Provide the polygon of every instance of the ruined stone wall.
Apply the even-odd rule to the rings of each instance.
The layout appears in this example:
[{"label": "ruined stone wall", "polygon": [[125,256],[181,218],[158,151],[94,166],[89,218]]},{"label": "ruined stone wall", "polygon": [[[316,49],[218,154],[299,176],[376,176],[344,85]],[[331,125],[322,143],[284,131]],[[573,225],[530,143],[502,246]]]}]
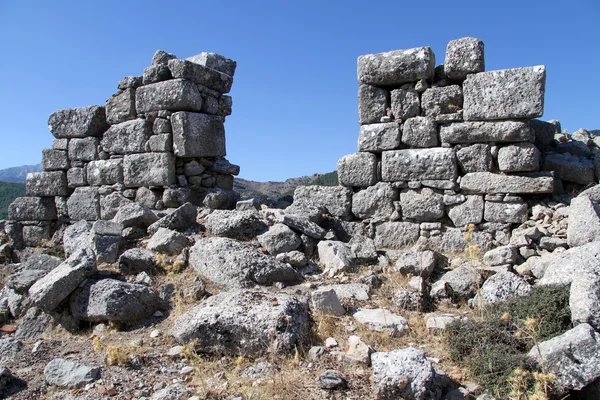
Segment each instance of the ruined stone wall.
[{"label": "ruined stone wall", "polygon": [[134,201],[153,209],[178,207],[187,202],[200,205],[209,191],[233,189],[233,175],[239,174],[239,167],[231,164],[225,159],[226,147],[224,124],[225,117],[231,114],[232,98],[226,94],[231,90],[236,62],[214,53],[202,53],[184,60],[159,50],[153,57],[151,66],[144,69],[143,76],[127,76],[118,83],[118,91],[102,106],[93,106],[55,111],[49,118],[48,126],[55,139],[51,149],[44,149],[42,160],[44,172],[28,174],[26,181],[26,197],[16,199],[10,206],[6,230],[17,246],[35,246],[50,238],[58,222],[105,220],[112,219],[121,207]]},{"label": "ruined stone wall", "polygon": [[511,227],[528,219],[528,201],[535,196],[547,196],[563,186],[560,179],[584,185],[595,180],[592,160],[568,150],[579,146],[570,142],[556,146],[555,136],[561,134],[558,121],[545,122],[533,119],[543,115],[546,73],[545,66],[539,66],[484,72],[484,43],[477,38],[462,38],[448,43],[444,64],[436,67],[432,48],[426,47],[360,56],[358,60],[358,112],[360,127],[357,152],[343,157],[338,162],[339,183],[348,188],[342,195],[351,207],[345,219],[357,218],[374,226],[374,236],[378,247],[402,247],[425,237],[435,247],[446,251],[461,250],[461,245],[456,245],[464,235],[459,230],[474,223],[477,231],[472,239],[488,248],[497,239],[496,244],[502,244]]}]

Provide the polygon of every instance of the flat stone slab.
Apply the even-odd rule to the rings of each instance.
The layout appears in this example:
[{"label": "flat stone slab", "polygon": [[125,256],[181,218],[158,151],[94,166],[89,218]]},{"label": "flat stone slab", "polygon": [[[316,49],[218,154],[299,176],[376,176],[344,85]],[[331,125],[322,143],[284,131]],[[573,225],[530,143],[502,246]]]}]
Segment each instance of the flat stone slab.
[{"label": "flat stone slab", "polygon": [[57,212],[53,199],[45,197],[18,197],[8,206],[8,219],[14,221],[49,221],[57,219]]},{"label": "flat stone slab", "polygon": [[478,194],[497,193],[528,194],[552,193],[554,188],[554,178],[552,172],[543,172],[524,175],[504,175],[487,172],[475,172],[469,173],[462,177],[460,184],[460,188],[465,191]]},{"label": "flat stone slab", "polygon": [[463,116],[465,120],[492,120],[518,118],[535,118],[543,116],[546,73],[545,66],[538,66],[483,72],[467,76],[463,84],[464,100],[464,109]]},{"label": "flat stone slab", "polygon": [[406,333],[408,329],[408,323],[406,319],[385,309],[364,309],[360,308],[357,312],[353,314],[354,319],[358,322],[364,325],[371,330],[381,332],[386,332],[393,336],[400,336]]},{"label": "flat stone slab", "polygon": [[404,83],[417,81],[421,79],[428,79],[433,77],[435,66],[435,55],[430,47],[420,47],[404,50],[396,50],[388,52],[358,56],[358,77],[359,83],[382,86],[389,86],[400,85]]},{"label": "flat stone slab", "polygon": [[528,121],[498,121],[496,122],[461,122],[444,125],[440,127],[440,136],[443,143],[457,144],[462,143],[468,143],[495,142],[499,143],[506,142],[513,142],[530,141],[534,140],[534,134]]},{"label": "flat stone slab", "polygon": [[67,196],[69,192],[66,173],[63,171],[47,171],[43,172],[38,172],[28,173],[26,177],[26,192],[28,196],[52,197],[53,196]]},{"label": "flat stone slab", "polygon": [[190,81],[181,79],[173,79],[143,86],[136,89],[136,109],[138,113],[144,113],[152,111],[166,110],[175,111],[200,111],[202,107],[202,98],[195,83]]},{"label": "flat stone slab", "polygon": [[123,173],[125,186],[130,187],[168,186],[175,183],[175,157],[169,153],[142,153],[140,154],[133,154],[124,156],[123,163]]},{"label": "flat stone slab", "polygon": [[173,144],[174,154],[179,157],[217,157],[226,155],[226,146],[224,125],[224,117],[198,113],[184,112],[178,112],[171,115],[171,120],[173,132]]},{"label": "flat stone slab", "polygon": [[457,175],[457,166],[455,154],[453,150],[448,148],[432,148],[428,149],[413,149],[384,151],[382,154],[382,180],[391,182],[398,181],[444,180],[454,180]]},{"label": "flat stone slab", "polygon": [[177,59],[168,60],[168,66],[171,73],[174,78],[182,78],[204,86],[223,94],[230,92],[233,82],[233,78],[227,74],[192,61]]},{"label": "flat stone slab", "polygon": [[106,122],[105,107],[101,106],[87,106],[89,107],[71,108],[56,111],[50,115],[48,122],[48,127],[51,133],[57,138],[81,138],[89,136],[98,136],[104,132],[108,127],[108,123]]}]

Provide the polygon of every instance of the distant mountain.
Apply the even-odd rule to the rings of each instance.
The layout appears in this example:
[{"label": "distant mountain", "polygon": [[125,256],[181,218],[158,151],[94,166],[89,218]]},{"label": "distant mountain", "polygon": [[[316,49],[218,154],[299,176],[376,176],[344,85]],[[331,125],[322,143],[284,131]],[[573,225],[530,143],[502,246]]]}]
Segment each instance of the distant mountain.
[{"label": "distant mountain", "polygon": [[250,181],[238,178],[234,179],[234,191],[238,192],[242,198],[249,198],[264,195],[272,199],[278,199],[287,195],[292,195],[296,187],[304,185],[311,185],[334,186],[338,184],[337,170],[326,174],[314,174],[310,176],[305,176],[297,178],[290,178],[283,182],[262,182]]},{"label": "distant mountain", "polygon": [[26,165],[4,169],[0,170],[0,181],[7,182],[25,183],[26,174],[32,172],[41,172],[42,168],[41,163],[36,165]]},{"label": "distant mountain", "polygon": [[0,219],[6,219],[7,217],[8,206],[15,198],[25,196],[25,183],[16,183],[0,182]]}]

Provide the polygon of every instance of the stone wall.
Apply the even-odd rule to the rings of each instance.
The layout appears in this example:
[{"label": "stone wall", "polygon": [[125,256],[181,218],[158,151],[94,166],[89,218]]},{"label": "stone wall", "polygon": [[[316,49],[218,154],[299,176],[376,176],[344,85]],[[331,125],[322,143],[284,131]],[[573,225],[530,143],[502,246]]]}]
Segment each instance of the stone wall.
[{"label": "stone wall", "polygon": [[208,192],[233,189],[233,175],[239,174],[239,167],[226,161],[225,118],[231,114],[232,98],[226,94],[231,90],[236,62],[215,53],[203,53],[183,60],[163,51],[157,51],[150,66],[144,69],[143,76],[127,76],[118,83],[118,91],[102,106],[93,106],[60,110],[49,116],[48,126],[55,139],[51,149],[43,149],[42,164],[45,172],[29,173],[26,180],[26,197],[16,199],[10,206],[6,229],[16,246],[35,246],[50,238],[59,222],[106,220],[112,219],[121,207],[134,201],[153,209],[178,207],[187,202],[200,205]]},{"label": "stone wall", "polygon": [[[383,245],[401,247],[424,236],[443,250],[460,250],[460,246],[446,245],[453,242],[452,237],[462,237],[458,230],[473,223],[478,234],[487,237],[481,242],[492,243],[493,237],[508,237],[497,232],[508,232],[513,224],[521,224],[528,219],[528,204],[537,196],[547,196],[562,190],[563,183],[583,185],[595,182],[591,148],[575,140],[560,144],[562,135],[558,121],[545,122],[534,119],[543,115],[546,73],[545,66],[537,66],[484,72],[484,43],[479,39],[467,37],[448,43],[444,65],[435,66],[436,59],[431,49],[426,47],[360,56],[358,60],[358,113],[360,128],[357,153],[342,157],[338,162],[339,184],[348,188],[345,194],[351,207],[345,219],[357,218],[376,226],[375,240]],[[381,235],[402,237],[391,243]]]}]

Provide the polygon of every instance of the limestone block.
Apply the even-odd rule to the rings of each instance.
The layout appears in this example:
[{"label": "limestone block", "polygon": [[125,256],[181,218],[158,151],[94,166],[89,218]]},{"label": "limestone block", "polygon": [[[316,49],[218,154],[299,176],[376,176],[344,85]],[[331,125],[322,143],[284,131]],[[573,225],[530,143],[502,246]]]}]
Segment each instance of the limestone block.
[{"label": "limestone block", "polygon": [[202,98],[195,84],[187,80],[178,79],[174,79],[143,86],[136,89],[136,109],[138,113],[146,113],[152,111],[166,110],[175,111],[200,111],[202,107]]},{"label": "limestone block", "polygon": [[223,117],[204,114],[187,112],[176,112],[171,117],[171,121],[173,129],[173,144],[174,154],[179,157],[212,157],[225,156],[226,152],[224,122]]},{"label": "limestone block", "polygon": [[541,153],[533,143],[520,143],[502,147],[499,149],[497,158],[500,171],[505,172],[517,172],[538,171],[540,167]]},{"label": "limestone block", "polygon": [[464,202],[454,205],[448,207],[448,215],[454,224],[455,227],[459,228],[469,224],[477,224],[482,223],[484,211],[484,201],[482,196],[474,195],[469,195]]},{"label": "limestone block", "polygon": [[391,108],[394,118],[403,120],[420,115],[421,108],[418,91],[414,90],[397,89],[391,91]]},{"label": "limestone block", "polygon": [[69,188],[73,188],[87,185],[86,168],[78,167],[72,167],[67,172],[67,180]]},{"label": "limestone block", "polygon": [[173,155],[169,153],[144,153],[142,154],[133,154],[124,156],[123,163],[124,184],[128,187],[168,186],[175,183],[175,160]]},{"label": "limestone block", "polygon": [[68,154],[69,160],[74,161],[91,161],[96,159],[98,154],[97,149],[99,142],[98,138],[92,137],[88,137],[84,138],[75,138],[70,140],[68,146]]},{"label": "limestone block", "polygon": [[233,78],[236,68],[237,64],[235,61],[223,56],[216,53],[206,52],[199,53],[200,54],[186,58],[186,60],[195,63],[199,64],[223,73]]},{"label": "limestone block", "polygon": [[18,197],[8,206],[8,220],[15,221],[46,221],[55,220],[57,217],[57,212],[53,198],[43,197]]},{"label": "limestone block", "polygon": [[83,220],[93,221],[100,219],[100,210],[99,193],[97,187],[78,187],[69,198],[67,202],[69,216],[72,222]]},{"label": "limestone block", "polygon": [[394,211],[394,207],[393,203],[398,197],[397,190],[393,189],[391,184],[386,182],[381,182],[353,194],[352,201],[352,212],[356,217],[361,219],[372,218],[389,218]]},{"label": "limestone block", "polygon": [[144,119],[133,120],[113,125],[105,133],[101,142],[104,151],[117,154],[141,153],[145,151],[145,143],[152,134],[152,124],[148,121]]},{"label": "limestone block", "polygon": [[418,117],[409,118],[405,121],[402,127],[402,143],[412,147],[425,148],[435,147],[439,145],[436,124],[432,118],[416,116]]},{"label": "limestone block", "polygon": [[463,173],[476,172],[486,172],[491,171],[493,160],[491,152],[490,145],[481,143],[468,146],[466,146],[456,150],[456,155],[459,167]]},{"label": "limestone block", "polygon": [[361,126],[358,142],[358,151],[379,153],[385,150],[392,150],[397,148],[400,144],[401,133],[399,125],[395,122],[391,122],[389,123],[376,123]]},{"label": "limestone block", "polygon": [[524,223],[527,219],[527,204],[522,202],[511,203],[501,202],[494,202],[486,201],[485,204],[484,219],[489,222],[510,223]]},{"label": "limestone block", "polygon": [[442,143],[448,143],[453,144],[464,143],[468,144],[480,142],[495,142],[499,143],[506,142],[534,141],[534,136],[533,132],[528,121],[499,121],[497,122],[463,122],[453,123],[441,126],[440,131],[440,135]]},{"label": "limestone block", "polygon": [[457,174],[457,168],[455,155],[453,150],[448,148],[432,148],[428,149],[415,149],[384,151],[382,154],[382,181],[398,181],[441,180],[452,180],[456,178]]},{"label": "limestone block", "polygon": [[62,150],[48,149],[42,149],[42,164],[44,171],[65,170],[69,169],[69,161],[68,157],[67,152]]},{"label": "limestone block", "polygon": [[444,211],[443,196],[429,188],[425,188],[417,190],[403,190],[400,194],[400,201],[402,208],[402,214],[404,219],[413,219],[417,221],[433,221],[443,217]]},{"label": "limestone block", "polygon": [[126,88],[121,92],[114,95],[106,101],[106,119],[109,124],[116,124],[136,118],[135,99],[135,88]]},{"label": "limestone block", "polygon": [[456,113],[463,108],[463,93],[461,87],[457,85],[450,86],[429,88],[423,93],[421,101],[421,106],[425,115],[431,117],[435,117],[446,114],[452,114]]},{"label": "limestone block", "polygon": [[376,226],[375,243],[376,249],[400,249],[407,246],[412,245],[419,239],[420,228],[418,223],[408,222],[386,222]]},{"label": "limestone block", "polygon": [[91,161],[87,166],[87,181],[89,185],[93,186],[112,185],[118,183],[123,183],[123,163],[122,159],[111,159],[107,160],[103,160]]},{"label": "limestone block", "polygon": [[552,153],[547,155],[544,161],[542,169],[545,171],[555,171],[556,177],[564,180],[586,185],[595,182],[594,173],[594,165],[593,161],[587,158],[569,154]]},{"label": "limestone block", "polygon": [[517,175],[508,175],[496,174],[488,172],[474,172],[465,174],[461,179],[460,186],[461,190],[476,194],[499,193],[524,194],[533,194],[552,193],[554,186],[554,178],[552,172],[545,172]]},{"label": "limestone block", "polygon": [[398,50],[382,53],[359,56],[358,61],[358,79],[360,84],[366,84],[384,86],[397,86],[409,82],[415,82],[421,79],[429,79],[433,78],[435,67],[435,56],[430,47],[420,47],[416,48],[403,50]]},{"label": "limestone block", "polygon": [[368,85],[360,85],[358,93],[358,104],[359,124],[373,124],[381,122],[381,118],[387,115],[387,109],[390,103],[390,94],[387,90]]},{"label": "limestone block", "polygon": [[185,60],[174,59],[168,61],[168,66],[173,77],[185,79],[204,86],[223,94],[228,93],[231,89],[233,82],[233,78],[226,74],[197,63]]},{"label": "limestone block", "polygon": [[70,108],[56,111],[50,115],[48,122],[48,127],[51,133],[57,138],[81,138],[89,136],[98,136],[104,132],[108,127],[105,114],[105,108],[101,106],[90,106],[78,108]]},{"label": "limestone block", "polygon": [[66,173],[65,171],[48,171],[42,172],[28,173],[26,177],[26,192],[28,196],[39,196],[43,197],[60,196],[65,196],[69,194],[69,189],[68,189]]},{"label": "limestone block", "polygon": [[457,81],[462,81],[470,74],[481,72],[485,71],[484,54],[484,43],[479,39],[472,37],[466,37],[460,39],[452,40],[447,44],[445,60],[443,65],[445,74],[449,79]]},{"label": "limestone block", "polygon": [[373,153],[359,152],[342,157],[338,162],[337,167],[339,182],[341,186],[356,187],[366,187],[374,185],[377,181],[377,157]]}]

